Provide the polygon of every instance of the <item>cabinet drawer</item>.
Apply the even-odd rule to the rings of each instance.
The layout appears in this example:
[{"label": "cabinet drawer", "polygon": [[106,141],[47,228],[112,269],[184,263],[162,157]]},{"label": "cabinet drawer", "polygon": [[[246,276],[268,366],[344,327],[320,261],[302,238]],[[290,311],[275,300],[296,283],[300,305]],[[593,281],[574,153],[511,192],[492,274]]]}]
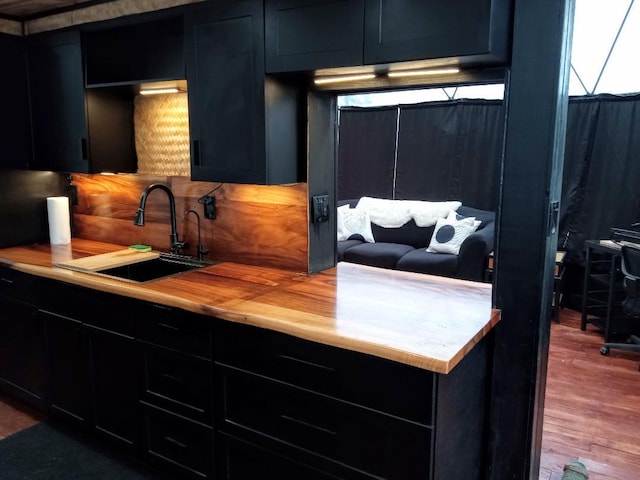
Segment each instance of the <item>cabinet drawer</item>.
[{"label": "cabinet drawer", "polygon": [[221,418],[217,418],[217,428],[231,434],[242,435],[243,430],[247,433],[256,432],[269,441],[275,440],[283,446],[291,445],[386,479],[429,478],[432,447],[432,432],[430,428],[382,414],[325,396],[317,394],[259,376],[234,369],[216,366],[216,394],[221,396],[219,404],[226,407],[220,411]]},{"label": "cabinet drawer", "polygon": [[149,402],[204,423],[211,424],[211,412],[212,404],[210,388],[212,377],[210,361],[154,346],[141,344],[141,351],[144,375],[143,398]]},{"label": "cabinet drawer", "polygon": [[36,283],[36,278],[30,275],[26,274],[4,267],[0,267],[0,294],[17,299],[32,303],[35,302],[37,292]]},{"label": "cabinet drawer", "polygon": [[202,316],[178,309],[156,304],[140,304],[138,310],[138,339],[189,354],[211,359],[211,341],[210,328],[211,318]]},{"label": "cabinet drawer", "polygon": [[368,355],[328,346],[267,330],[220,320],[215,325],[215,359],[218,363],[243,369],[361,405],[427,425],[431,425],[433,417],[433,398],[435,375],[431,372]]},{"label": "cabinet drawer", "polygon": [[208,427],[156,408],[143,402],[143,417],[145,433],[145,454],[154,463],[158,463],[180,473],[180,478],[210,478],[212,469],[213,455],[212,429]]}]

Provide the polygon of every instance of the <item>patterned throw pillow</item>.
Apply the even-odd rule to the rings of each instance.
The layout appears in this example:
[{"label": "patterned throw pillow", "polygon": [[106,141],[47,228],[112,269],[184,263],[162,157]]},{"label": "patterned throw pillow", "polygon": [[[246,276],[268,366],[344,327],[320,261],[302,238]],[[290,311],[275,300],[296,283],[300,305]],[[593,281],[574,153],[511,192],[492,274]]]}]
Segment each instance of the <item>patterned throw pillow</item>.
[{"label": "patterned throw pillow", "polygon": [[375,243],[371,227],[370,217],[366,210],[356,209],[349,208],[348,204],[337,208],[337,240],[341,241],[349,239],[352,235],[357,234],[362,236],[365,242],[371,243]]},{"label": "patterned throw pillow", "polygon": [[458,255],[461,245],[468,236],[475,232],[481,222],[472,217],[466,217],[458,221],[456,213],[452,211],[447,218],[439,218],[436,224],[427,252],[436,253],[445,253]]}]

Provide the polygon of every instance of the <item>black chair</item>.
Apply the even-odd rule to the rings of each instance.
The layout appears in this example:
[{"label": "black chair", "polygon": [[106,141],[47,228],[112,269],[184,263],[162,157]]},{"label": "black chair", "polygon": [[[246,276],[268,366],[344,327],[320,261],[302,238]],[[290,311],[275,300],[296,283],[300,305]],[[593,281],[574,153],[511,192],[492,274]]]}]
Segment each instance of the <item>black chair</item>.
[{"label": "black chair", "polygon": [[[626,297],[622,304],[623,311],[628,315],[637,319],[640,326],[640,246],[622,245],[621,252],[622,259],[621,266],[624,277],[624,282]],[[635,351],[640,352],[640,337],[631,334],[625,343],[606,343],[601,347],[600,352],[604,355],[608,355],[610,347],[622,350]]]}]

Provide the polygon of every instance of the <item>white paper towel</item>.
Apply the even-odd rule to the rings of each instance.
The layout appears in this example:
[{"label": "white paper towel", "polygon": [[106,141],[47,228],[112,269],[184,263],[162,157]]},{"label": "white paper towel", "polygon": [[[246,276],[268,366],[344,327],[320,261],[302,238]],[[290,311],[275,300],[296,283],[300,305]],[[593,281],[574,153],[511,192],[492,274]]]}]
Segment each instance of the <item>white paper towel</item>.
[{"label": "white paper towel", "polygon": [[55,245],[62,245],[69,244],[71,240],[69,205],[69,197],[47,197],[47,204],[48,218],[49,228],[50,244]]}]

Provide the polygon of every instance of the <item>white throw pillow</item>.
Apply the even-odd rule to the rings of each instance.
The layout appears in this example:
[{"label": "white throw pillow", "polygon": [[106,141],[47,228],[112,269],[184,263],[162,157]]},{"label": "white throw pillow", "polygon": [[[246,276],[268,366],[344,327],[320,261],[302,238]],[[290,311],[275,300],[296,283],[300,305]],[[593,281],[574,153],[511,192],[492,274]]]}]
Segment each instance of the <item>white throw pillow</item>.
[{"label": "white throw pillow", "polygon": [[476,229],[481,225],[482,221],[478,220],[474,217],[465,217],[461,215],[454,210],[451,210],[447,216],[447,220],[454,221],[452,220],[462,221],[464,220],[471,224],[472,223],[475,225]]},{"label": "white throw pillow", "polygon": [[476,230],[479,224],[472,216],[458,221],[455,217],[451,220],[450,215],[446,218],[438,218],[427,252],[436,253],[445,253],[458,255],[460,247],[464,240]]},{"label": "white throw pillow", "polygon": [[337,241],[347,240],[352,234],[360,234],[367,243],[375,243],[371,227],[370,216],[366,210],[349,208],[348,204],[337,208]]}]

